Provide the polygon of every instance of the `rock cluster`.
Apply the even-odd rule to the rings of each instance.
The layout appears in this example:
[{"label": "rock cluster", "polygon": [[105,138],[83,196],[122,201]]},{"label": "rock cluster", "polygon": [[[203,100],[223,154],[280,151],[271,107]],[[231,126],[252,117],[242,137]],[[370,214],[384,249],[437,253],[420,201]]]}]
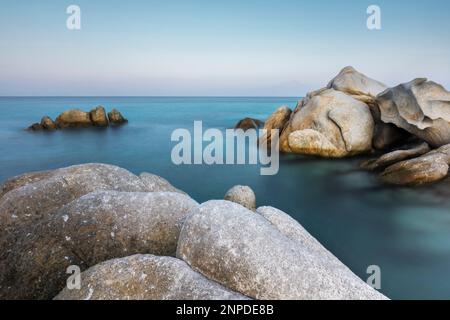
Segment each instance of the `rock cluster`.
[{"label": "rock cluster", "polygon": [[[375,153],[388,152],[388,154],[364,163],[362,167],[371,170],[386,169],[379,177],[386,183],[398,185],[420,185],[440,180],[448,174],[447,147],[450,143],[450,92],[440,85],[426,79],[419,79],[391,88],[359,72],[352,67],[346,67],[322,89],[310,92],[299,102],[293,111],[286,107],[279,108],[267,119],[265,127],[281,130],[279,145],[282,152],[316,156],[330,158],[338,158]],[[411,140],[416,145],[411,147]]]},{"label": "rock cluster", "polygon": [[[355,275],[286,213],[271,207],[256,208],[254,192],[249,187],[235,186],[224,197],[234,201],[218,200],[199,204],[165,180],[155,175],[144,173],[139,177],[121,168],[102,164],[86,164],[45,172],[29,173],[6,181],[0,189],[0,299],[258,299],[386,299],[383,295],[373,289]],[[80,290],[66,286],[70,274],[66,273],[69,266],[78,266],[82,272]]]},{"label": "rock cluster", "polygon": [[114,109],[107,114],[103,106],[97,106],[89,112],[87,112],[77,109],[73,109],[65,111],[58,116],[54,122],[49,116],[44,116],[41,120],[41,122],[33,124],[27,129],[33,131],[47,130],[49,131],[58,129],[73,128],[100,127],[106,127],[110,125],[118,125],[126,123],[127,121],[120,112]]}]

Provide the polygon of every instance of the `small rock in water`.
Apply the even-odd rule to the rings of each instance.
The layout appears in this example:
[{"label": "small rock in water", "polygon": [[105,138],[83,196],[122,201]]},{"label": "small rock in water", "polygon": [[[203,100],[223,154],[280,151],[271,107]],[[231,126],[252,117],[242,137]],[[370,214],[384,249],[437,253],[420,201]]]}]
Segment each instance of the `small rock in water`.
[{"label": "small rock in water", "polygon": [[247,186],[236,185],[226,192],[226,193],[224,197],[225,200],[234,202],[239,204],[247,208],[247,209],[254,210],[256,209],[256,198],[255,194],[251,188]]},{"label": "small rock in water", "polygon": [[124,118],[122,114],[116,109],[113,109],[112,111],[108,113],[108,118],[110,123],[113,124],[123,124],[127,122],[128,122],[128,120]]}]

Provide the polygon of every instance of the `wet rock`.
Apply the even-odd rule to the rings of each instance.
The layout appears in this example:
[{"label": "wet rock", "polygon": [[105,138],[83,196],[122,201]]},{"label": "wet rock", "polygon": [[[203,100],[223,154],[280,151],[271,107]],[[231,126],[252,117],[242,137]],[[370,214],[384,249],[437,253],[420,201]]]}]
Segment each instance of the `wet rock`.
[{"label": "wet rock", "polygon": [[66,288],[54,298],[58,300],[239,300],[247,298],[240,294],[231,291],[217,283],[209,280],[199,273],[194,271],[184,262],[175,258],[150,255],[134,255],[128,257],[106,261],[88,269],[81,274],[82,285],[80,290],[70,290]]},{"label": "wet rock", "polygon": [[417,186],[432,183],[444,179],[448,173],[450,161],[450,145],[445,145],[438,149],[432,151],[416,158],[399,162],[385,169],[383,173],[380,175],[380,179],[385,183],[396,185]]},{"label": "wet rock", "polygon": [[254,210],[256,209],[256,198],[255,194],[251,188],[247,186],[236,185],[226,192],[224,199],[228,201],[233,201],[231,202],[237,203],[247,208],[247,209]]},{"label": "wet rock", "polygon": [[363,169],[370,170],[375,170],[386,167],[401,161],[417,157],[429,152],[431,150],[428,144],[424,142],[416,144],[408,145],[401,149],[390,152],[376,159],[371,159],[362,163],[361,166]]},{"label": "wet rock", "polygon": [[76,265],[82,270],[106,260],[141,253],[148,253],[160,255],[175,255],[177,243],[182,221],[192,208],[199,204],[184,194],[166,192],[158,193],[100,191],[88,194],[70,203],[25,232],[18,234],[10,250],[0,258],[0,297],[11,299],[48,299],[56,295],[64,286],[67,266]]},{"label": "wet rock", "polygon": [[249,130],[250,129],[258,129],[264,126],[264,122],[257,119],[249,118],[245,118],[241,120],[235,125],[234,129],[241,129],[245,131]]},{"label": "wet rock", "polygon": [[180,190],[172,185],[165,179],[157,175],[144,172],[139,175],[140,178],[146,187],[146,190],[150,192],[175,192],[185,194],[185,192],[181,190]]},{"label": "wet rock", "polygon": [[374,122],[369,108],[366,104],[355,99],[339,91],[331,89],[325,89],[313,95],[301,109],[293,115],[290,125],[292,132],[289,136],[288,140],[290,149],[295,153],[337,158],[355,155],[367,152],[372,149],[372,142],[374,127]]},{"label": "wet rock", "polygon": [[55,122],[58,127],[63,129],[65,128],[88,127],[92,126],[92,122],[90,118],[90,114],[81,110],[77,109],[72,109],[62,113],[56,118]]},{"label": "wet rock", "polygon": [[108,118],[110,123],[118,125],[127,123],[128,121],[128,120],[124,118],[122,114],[116,109],[114,109],[108,113]]},{"label": "wet rock", "polygon": [[381,299],[385,298],[348,270],[343,273],[344,267],[336,269],[336,264],[330,264],[328,259],[314,251],[309,246],[293,240],[282,233],[267,219],[237,204],[226,201],[209,201],[193,209],[183,225],[178,245],[177,256],[187,262],[193,269],[231,289],[257,299]]},{"label": "wet rock", "polygon": [[380,109],[381,116],[381,120],[386,123],[391,123],[403,129],[425,141],[432,147],[438,147],[450,143],[450,93],[444,89],[441,85],[426,79],[416,79],[412,81],[384,91],[377,96],[377,103]]},{"label": "wet rock", "polygon": [[90,117],[91,121],[94,126],[103,127],[109,126],[108,125],[108,119],[104,107],[100,106],[98,106],[90,111]]}]

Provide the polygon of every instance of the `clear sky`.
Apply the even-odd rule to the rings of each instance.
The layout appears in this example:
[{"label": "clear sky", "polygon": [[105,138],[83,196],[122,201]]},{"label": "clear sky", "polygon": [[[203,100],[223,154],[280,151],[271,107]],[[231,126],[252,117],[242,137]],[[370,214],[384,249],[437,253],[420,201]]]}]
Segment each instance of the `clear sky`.
[{"label": "clear sky", "polygon": [[[343,66],[352,65],[362,72],[389,85],[409,81],[416,77],[427,77],[450,88],[450,1],[446,0],[370,0],[316,0],[312,1],[292,0],[229,0],[223,1],[169,0],[165,1],[113,0],[56,0],[52,1],[0,0],[0,95],[115,95],[300,96],[306,92],[324,86]],[[366,9],[371,3],[381,7],[382,31],[369,31],[366,26]],[[80,5],[82,29],[77,32],[66,29],[66,8],[72,4]]]}]

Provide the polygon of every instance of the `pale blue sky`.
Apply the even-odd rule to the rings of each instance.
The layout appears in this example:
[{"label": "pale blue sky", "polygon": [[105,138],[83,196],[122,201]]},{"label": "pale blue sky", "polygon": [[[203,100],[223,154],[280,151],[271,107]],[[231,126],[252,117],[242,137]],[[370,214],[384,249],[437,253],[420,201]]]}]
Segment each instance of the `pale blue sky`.
[{"label": "pale blue sky", "polygon": [[[411,1],[397,0],[324,0],[306,1],[260,0],[194,1],[184,0],[152,1],[46,0],[36,1],[14,0],[0,0],[0,95],[130,95],[303,96],[307,91],[324,86],[343,66],[352,65],[362,72],[389,85],[394,85],[419,77],[428,77],[450,88],[450,0]],[[66,7],[71,4],[80,5],[82,12],[82,30],[70,32],[66,27]],[[369,31],[366,27],[366,9],[371,4],[380,5],[382,12],[382,31]]]}]

